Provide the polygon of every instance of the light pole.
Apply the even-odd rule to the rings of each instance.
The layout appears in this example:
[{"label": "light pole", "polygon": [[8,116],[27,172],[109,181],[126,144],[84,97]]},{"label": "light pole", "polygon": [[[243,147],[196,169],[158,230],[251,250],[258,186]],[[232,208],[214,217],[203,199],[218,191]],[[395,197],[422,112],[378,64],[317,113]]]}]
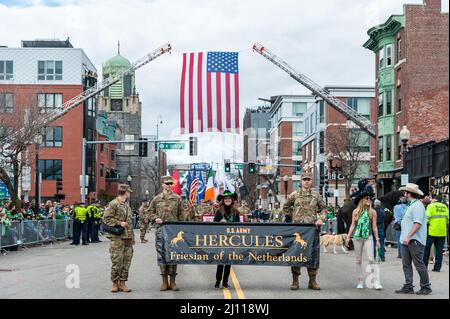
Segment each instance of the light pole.
[{"label": "light pole", "polygon": [[[339,169],[340,169],[338,165],[334,166],[333,165],[333,160],[334,158],[332,154],[330,153],[329,152],[328,157],[329,165],[330,177],[332,177],[332,173],[334,170],[335,174],[335,193],[337,193],[338,187],[338,175]],[[335,196],[335,208],[338,207],[338,198],[339,197]]]},{"label": "light pole", "polygon": [[129,174],[127,177],[127,181],[130,187],[131,187],[131,184],[132,178]]},{"label": "light pole", "polygon": [[272,194],[273,196],[272,191],[270,188],[268,192],[269,200],[269,210],[272,211]]},{"label": "light pole", "polygon": [[149,198],[149,192],[147,189],[145,192],[145,198],[148,202]]},{"label": "light pole", "polygon": [[405,124],[399,134],[403,145],[403,171],[402,169],[403,174],[407,174],[407,163],[406,159],[407,149],[407,145],[410,138],[410,131],[408,130],[406,125]]},{"label": "light pole", "polygon": [[284,182],[285,192],[285,197],[286,201],[287,199],[288,193],[287,195],[288,190],[288,186],[289,176],[287,175],[286,174],[283,178]]},{"label": "light pole", "polygon": [[159,159],[159,125],[164,123],[163,122],[161,119],[161,116],[158,116],[158,118],[156,126],[156,142],[155,144],[156,160],[157,174],[159,174],[160,170],[159,164],[160,166]]},{"label": "light pole", "polygon": [[40,181],[39,162],[39,152],[40,146],[43,142],[43,138],[41,134],[38,134],[35,138],[35,211],[36,215],[39,211],[40,203]]}]

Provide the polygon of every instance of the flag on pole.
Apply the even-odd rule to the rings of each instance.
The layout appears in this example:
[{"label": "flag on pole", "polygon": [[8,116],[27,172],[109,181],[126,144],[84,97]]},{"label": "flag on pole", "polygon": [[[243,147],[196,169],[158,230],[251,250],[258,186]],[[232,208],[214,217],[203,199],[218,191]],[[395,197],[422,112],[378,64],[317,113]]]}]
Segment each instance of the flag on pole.
[{"label": "flag on pole", "polygon": [[179,175],[177,170],[175,169],[173,172],[174,185],[172,187],[173,192],[179,195],[181,195],[182,194],[181,189],[180,180]]},{"label": "flag on pole", "polygon": [[180,89],[180,128],[181,134],[200,132],[210,132],[214,131],[239,133],[239,83],[238,60],[238,52],[199,52],[197,53],[183,53],[183,59]]},{"label": "flag on pole", "polygon": [[197,204],[199,204],[204,197],[206,188],[206,184],[205,186],[202,176],[202,171],[199,172],[198,189],[198,199]]},{"label": "flag on pole", "polygon": [[215,196],[213,174],[212,168],[210,168],[207,180],[207,182],[204,199],[206,201],[213,201],[215,200]]},{"label": "flag on pole", "polygon": [[187,181],[186,194],[186,198],[189,199],[190,192],[190,188],[192,180],[191,172],[189,171],[188,170],[187,177]]},{"label": "flag on pole", "polygon": [[190,186],[189,201],[191,204],[192,205],[196,204],[197,200],[198,182],[198,177],[196,176],[196,172],[194,168],[194,174],[192,178],[193,178]]}]

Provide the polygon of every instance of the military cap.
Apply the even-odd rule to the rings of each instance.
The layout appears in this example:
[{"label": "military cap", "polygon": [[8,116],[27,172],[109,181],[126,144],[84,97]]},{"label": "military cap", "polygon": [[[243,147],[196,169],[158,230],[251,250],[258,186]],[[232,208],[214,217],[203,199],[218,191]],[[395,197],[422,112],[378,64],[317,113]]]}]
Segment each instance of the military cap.
[{"label": "military cap", "polygon": [[307,179],[312,179],[311,173],[307,171],[304,171],[301,176],[301,178],[302,180]]},{"label": "military cap", "polygon": [[168,176],[162,176],[161,179],[161,183],[173,183],[175,182],[173,178],[171,176],[167,175]]},{"label": "military cap", "polygon": [[118,191],[126,191],[132,193],[132,191],[129,185],[125,184],[119,184],[118,189]]}]

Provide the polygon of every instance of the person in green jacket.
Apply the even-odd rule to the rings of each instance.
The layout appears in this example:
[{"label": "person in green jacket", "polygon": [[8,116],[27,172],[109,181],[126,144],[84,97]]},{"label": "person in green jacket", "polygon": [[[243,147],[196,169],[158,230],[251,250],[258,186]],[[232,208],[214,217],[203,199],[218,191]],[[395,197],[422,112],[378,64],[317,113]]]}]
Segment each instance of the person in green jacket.
[{"label": "person in green jacket", "polygon": [[433,196],[431,203],[427,207],[426,212],[428,229],[427,240],[423,258],[426,266],[428,266],[431,248],[434,243],[435,251],[435,262],[432,271],[436,272],[440,272],[442,266],[443,252],[443,247],[445,243],[445,239],[447,236],[447,227],[449,220],[449,210],[447,206],[442,202],[442,198],[439,196]]}]

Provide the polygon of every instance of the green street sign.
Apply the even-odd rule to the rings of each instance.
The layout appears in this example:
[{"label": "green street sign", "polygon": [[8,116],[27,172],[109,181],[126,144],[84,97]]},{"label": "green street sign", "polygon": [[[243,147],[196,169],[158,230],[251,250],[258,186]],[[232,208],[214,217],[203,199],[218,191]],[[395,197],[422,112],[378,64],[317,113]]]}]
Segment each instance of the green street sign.
[{"label": "green street sign", "polygon": [[236,169],[244,169],[244,164],[235,164],[234,167]]},{"label": "green street sign", "polygon": [[165,150],[170,149],[181,150],[185,148],[185,144],[183,143],[175,143],[167,142],[163,142],[158,144],[159,149],[161,149]]}]

